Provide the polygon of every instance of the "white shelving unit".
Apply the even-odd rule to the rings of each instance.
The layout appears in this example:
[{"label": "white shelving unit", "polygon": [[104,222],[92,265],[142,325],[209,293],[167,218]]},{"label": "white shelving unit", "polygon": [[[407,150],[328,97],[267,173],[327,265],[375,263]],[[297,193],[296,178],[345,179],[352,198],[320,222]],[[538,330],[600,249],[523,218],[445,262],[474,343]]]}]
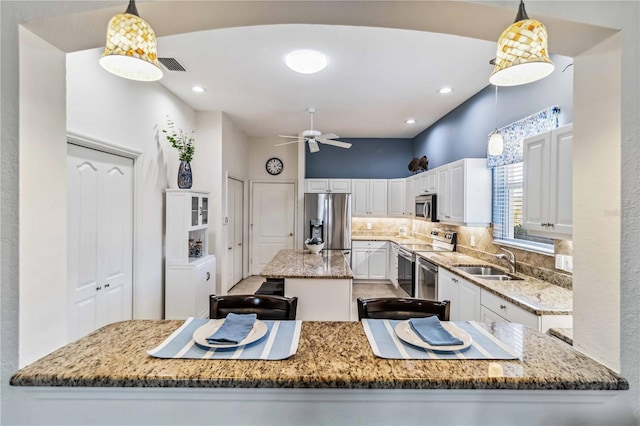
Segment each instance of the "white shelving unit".
[{"label": "white shelving unit", "polygon": [[[215,256],[209,254],[208,227],[209,193],[197,191],[166,189],[166,216],[165,301],[165,319],[184,319],[190,317],[208,317],[209,305],[209,295],[215,293]],[[190,239],[194,243],[201,242],[199,253],[190,249]]]}]

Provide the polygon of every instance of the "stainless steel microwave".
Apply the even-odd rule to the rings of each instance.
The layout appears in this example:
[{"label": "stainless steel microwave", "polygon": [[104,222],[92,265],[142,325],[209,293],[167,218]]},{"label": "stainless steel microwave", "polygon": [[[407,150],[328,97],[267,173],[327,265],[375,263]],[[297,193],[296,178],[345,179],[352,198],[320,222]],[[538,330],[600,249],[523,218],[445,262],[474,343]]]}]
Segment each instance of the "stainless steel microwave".
[{"label": "stainless steel microwave", "polygon": [[428,194],[416,196],[415,205],[415,217],[424,219],[431,222],[437,222],[437,194]]}]

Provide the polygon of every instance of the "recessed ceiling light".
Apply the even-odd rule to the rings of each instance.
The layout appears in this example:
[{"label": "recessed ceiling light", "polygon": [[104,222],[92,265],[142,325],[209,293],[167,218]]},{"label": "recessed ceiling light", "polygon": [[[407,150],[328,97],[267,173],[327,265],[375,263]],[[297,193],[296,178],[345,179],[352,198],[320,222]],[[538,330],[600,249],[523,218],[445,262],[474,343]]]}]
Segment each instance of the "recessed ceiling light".
[{"label": "recessed ceiling light", "polygon": [[416,120],[414,119],[406,119],[405,122],[407,124],[415,124],[416,122]]},{"label": "recessed ceiling light", "polygon": [[443,87],[439,89],[439,93],[442,94],[447,94],[452,92],[454,90],[450,87]]},{"label": "recessed ceiling light", "polygon": [[197,93],[202,93],[206,91],[206,89],[205,88],[201,86],[196,85],[192,87],[192,91],[196,92]]},{"label": "recessed ceiling light", "polygon": [[308,74],[316,73],[324,69],[327,65],[327,56],[317,51],[309,50],[298,50],[290,52],[286,55],[285,60],[286,65],[291,69],[299,73]]}]

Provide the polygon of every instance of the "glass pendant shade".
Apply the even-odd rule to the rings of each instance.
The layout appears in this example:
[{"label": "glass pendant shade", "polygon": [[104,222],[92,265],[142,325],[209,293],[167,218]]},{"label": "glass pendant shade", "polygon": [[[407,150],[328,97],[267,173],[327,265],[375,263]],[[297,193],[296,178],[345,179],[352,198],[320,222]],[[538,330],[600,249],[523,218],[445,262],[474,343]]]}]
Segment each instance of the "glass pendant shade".
[{"label": "glass pendant shade", "polygon": [[162,78],[163,74],[157,59],[157,44],[155,32],[147,22],[135,14],[126,13],[115,15],[108,24],[105,50],[100,60],[101,66],[110,72],[124,78],[140,81],[156,81]]},{"label": "glass pendant shade", "polygon": [[494,69],[489,80],[491,84],[498,86],[514,86],[529,83],[544,78],[553,72],[554,68],[548,53],[548,37],[546,29],[541,22],[528,18],[524,9],[524,3],[521,2],[516,21],[503,32],[498,41]]},{"label": "glass pendant shade", "polygon": [[488,155],[502,155],[504,147],[504,143],[502,135],[496,130],[491,136],[488,143]]}]

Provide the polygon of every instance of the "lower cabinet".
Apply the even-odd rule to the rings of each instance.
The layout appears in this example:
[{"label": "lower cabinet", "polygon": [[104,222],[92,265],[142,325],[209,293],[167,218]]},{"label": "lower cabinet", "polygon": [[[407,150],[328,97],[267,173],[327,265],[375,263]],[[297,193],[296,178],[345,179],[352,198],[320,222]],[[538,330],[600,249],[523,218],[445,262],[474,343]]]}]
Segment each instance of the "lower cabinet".
[{"label": "lower cabinet", "polygon": [[388,279],[388,253],[386,241],[354,241],[352,244],[352,263],[353,279],[385,280]]},{"label": "lower cabinet", "polygon": [[165,319],[185,319],[189,317],[195,317],[208,318],[209,312],[209,295],[215,294],[215,273],[216,267],[215,256],[210,255],[188,264],[167,266],[165,292]]},{"label": "lower cabinet", "polygon": [[481,292],[481,322],[499,322],[504,321],[518,323],[545,333],[550,328],[572,328],[572,315],[537,315],[523,309],[488,291],[483,289]]},{"label": "lower cabinet", "polygon": [[451,302],[450,309],[450,321],[480,321],[481,317],[480,310],[480,288],[474,284],[441,268],[440,267],[438,275],[438,289],[437,300],[448,300]]}]

